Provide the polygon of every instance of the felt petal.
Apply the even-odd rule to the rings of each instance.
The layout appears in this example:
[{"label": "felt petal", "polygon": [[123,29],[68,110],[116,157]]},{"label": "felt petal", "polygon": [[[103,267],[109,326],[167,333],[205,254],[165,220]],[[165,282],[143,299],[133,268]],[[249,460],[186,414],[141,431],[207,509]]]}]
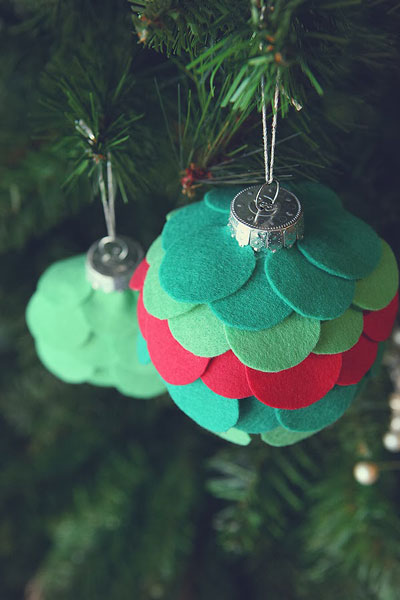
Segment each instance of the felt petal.
[{"label": "felt petal", "polygon": [[262,402],[272,407],[292,410],[306,407],[323,398],[334,386],[341,370],[342,354],[328,355],[320,355],[310,354],[303,362],[293,368],[275,373],[264,373],[253,369],[247,368],[248,381],[253,394]]},{"label": "felt petal", "polygon": [[137,301],[136,310],[137,321],[139,326],[140,331],[143,336],[146,341],[147,339],[146,326],[147,322],[148,314],[144,306],[143,301],[143,295],[144,294],[140,293]]},{"label": "felt petal", "polygon": [[230,350],[223,354],[212,359],[203,375],[201,377],[202,380],[211,390],[220,395],[229,398],[245,398],[251,395],[251,391],[248,384],[245,367]]},{"label": "felt petal", "polygon": [[126,290],[122,292],[118,292],[106,293],[100,290],[95,290],[88,300],[82,305],[82,309],[91,328],[98,336],[113,336],[111,337],[123,336],[129,331],[136,333],[136,323],[135,314],[137,294],[131,290]]},{"label": "felt petal", "polygon": [[93,366],[87,363],[80,361],[75,355],[70,352],[66,352],[48,345],[44,342],[40,340],[36,340],[36,348],[38,356],[46,368],[57,377],[68,383],[82,383],[91,378],[95,370]]},{"label": "felt petal", "polygon": [[217,433],[226,431],[236,424],[239,416],[239,411],[238,400],[234,399],[228,399],[218,395],[211,391],[200,379],[186,386],[178,386],[167,384],[168,391],[174,401],[180,409],[197,423],[204,428]]},{"label": "felt petal", "polygon": [[198,357],[184,349],[174,338],[171,333],[167,321],[163,321],[155,318],[147,313],[145,325],[149,355],[155,367],[163,379],[170,384],[181,386],[192,383],[200,377],[206,369],[209,362],[209,358]]},{"label": "felt petal", "polygon": [[243,188],[243,186],[229,186],[227,187],[213,188],[206,193],[204,197],[204,201],[206,205],[210,208],[214,210],[226,214],[226,221],[228,220],[230,212],[230,207],[233,199]]},{"label": "felt petal", "polygon": [[251,436],[244,432],[236,428],[232,428],[222,433],[215,433],[221,438],[241,446],[247,446],[251,441]]},{"label": "felt petal", "polygon": [[82,303],[91,293],[92,289],[86,278],[85,263],[87,257],[83,254],[56,262],[46,269],[46,270],[40,278],[38,284],[38,289],[43,296],[50,302],[58,306],[62,305],[66,307],[75,306]]},{"label": "felt petal", "polygon": [[279,423],[288,430],[301,432],[321,429],[331,424],[340,418],[351,404],[357,391],[358,386],[353,385],[351,386],[336,386],[321,399],[310,406],[296,410],[291,410],[277,409],[276,413]]},{"label": "felt petal", "polygon": [[202,201],[184,207],[174,212],[164,226],[162,234],[162,245],[165,251],[169,248],[184,236],[188,236],[187,244],[198,235],[203,229],[207,229],[211,226],[227,226],[227,218],[225,214],[211,209]]},{"label": "felt petal", "polygon": [[141,366],[144,370],[138,372],[133,369],[129,369],[119,364],[114,364],[111,368],[114,383],[113,384],[122,394],[136,398],[151,398],[162,394],[166,392],[166,388],[163,382],[152,365],[150,364],[145,367]]},{"label": "felt petal", "polygon": [[298,313],[304,316],[319,319],[333,319],[338,317],[346,311],[353,299],[355,283],[330,274],[311,264],[297,249],[293,247],[276,253],[268,253],[266,261],[266,274],[271,285],[277,294]]},{"label": "felt petal", "polygon": [[381,256],[381,243],[379,238],[372,228],[364,222],[345,211],[339,211],[334,215],[328,214],[324,220],[320,218],[308,218],[307,227],[304,238],[298,242],[298,248],[310,262],[327,272],[351,280],[366,277],[376,268]]},{"label": "felt petal", "polygon": [[374,341],[379,342],[385,341],[391,334],[395,321],[399,305],[399,295],[397,292],[392,301],[384,308],[378,311],[375,311],[364,314],[364,334]]},{"label": "felt petal", "polygon": [[162,239],[161,234],[153,241],[148,250],[146,254],[146,259],[149,265],[151,265],[156,262],[161,265],[161,261],[165,253],[162,246]]},{"label": "felt petal", "polygon": [[105,367],[106,368],[96,368],[93,374],[85,381],[92,385],[104,387],[109,387],[113,386],[113,377],[111,373],[109,368]]},{"label": "felt petal", "polygon": [[276,416],[276,409],[267,406],[254,397],[250,397],[239,401],[239,419],[236,426],[239,429],[248,433],[262,433],[274,429],[279,426],[279,423]]},{"label": "felt petal", "polygon": [[220,355],[227,351],[230,347],[225,335],[224,326],[215,316],[207,305],[199,305],[182,315],[177,316],[168,320],[170,330],[174,338],[187,350],[198,356],[212,357]]},{"label": "felt petal", "polygon": [[[369,372],[369,373],[371,377],[375,377],[379,374],[382,363],[383,358],[386,348],[387,342],[383,342],[379,343],[378,348],[377,355],[374,363]],[[363,379],[361,383],[364,381]]]},{"label": "felt petal", "polygon": [[279,297],[271,286],[265,274],[264,267],[264,258],[260,257],[257,261],[255,270],[249,280],[239,289],[231,295],[211,303],[210,308],[224,324],[241,329],[250,330],[255,330],[266,329],[278,323],[288,316],[292,311],[291,307]]},{"label": "felt petal", "polygon": [[346,351],[356,344],[362,334],[363,328],[363,314],[359,311],[350,308],[337,319],[321,322],[321,332],[319,340],[313,352],[317,354],[334,354]]},{"label": "felt petal", "polygon": [[139,362],[143,365],[148,365],[151,361],[149,353],[148,354],[147,342],[139,331],[137,335],[136,344],[136,351]]},{"label": "felt petal", "polygon": [[[162,262],[159,273],[161,286],[172,297],[176,300],[185,302],[204,303],[219,299],[233,293],[243,285],[250,277],[255,267],[256,260],[253,249],[249,246],[240,247],[235,240],[231,238],[228,227],[221,227],[211,226],[190,238],[190,243],[184,244],[177,235],[175,243],[171,244]],[[217,211],[208,211],[218,215]]]},{"label": "felt petal", "polygon": [[328,213],[335,213],[343,209],[342,202],[335,192],[329,188],[321,184],[308,181],[297,183],[285,183],[284,186],[293,191],[300,201],[304,211],[306,220],[308,215],[311,211],[314,213],[318,212],[326,214]]},{"label": "felt petal", "polygon": [[396,259],[389,245],[382,239],[382,252],[380,260],[378,264],[371,274],[357,282],[356,283],[355,293],[353,303],[363,309],[370,310],[379,310],[385,307],[393,298],[399,286],[399,273]]},{"label": "felt petal", "polygon": [[291,315],[278,324],[270,328],[259,331],[245,331],[229,327],[225,327],[227,338],[232,350],[242,363],[252,368],[260,371],[275,372],[292,367],[302,362],[312,351],[318,341],[320,333],[320,322],[316,320],[302,317],[296,313],[292,313]]},{"label": "felt petal", "polygon": [[159,277],[159,265],[157,261],[154,261],[150,267],[147,274],[143,289],[143,300],[146,310],[152,315],[159,319],[167,319],[189,311],[197,305],[192,303],[179,302],[175,300],[164,291],[160,284]]},{"label": "felt petal", "polygon": [[355,346],[342,354],[342,367],[336,384],[344,386],[356,384],[360,381],[372,366],[377,356],[378,344],[370,340],[366,337],[363,334]]},{"label": "felt petal", "polygon": [[142,289],[149,267],[149,265],[145,258],[144,258],[135,270],[130,281],[129,286],[132,290],[139,291]]},{"label": "felt petal", "polygon": [[90,337],[90,329],[84,314],[79,306],[66,306],[62,305],[60,308],[48,301],[46,297],[37,291],[29,301],[26,312],[26,319],[29,330],[34,337],[44,341],[47,344],[53,347],[62,349],[75,348],[83,344]]},{"label": "felt petal", "polygon": [[300,441],[313,435],[317,431],[311,432],[293,432],[286,429],[282,427],[278,427],[271,431],[263,433],[260,438],[266,443],[272,446],[281,447],[291,445]]}]

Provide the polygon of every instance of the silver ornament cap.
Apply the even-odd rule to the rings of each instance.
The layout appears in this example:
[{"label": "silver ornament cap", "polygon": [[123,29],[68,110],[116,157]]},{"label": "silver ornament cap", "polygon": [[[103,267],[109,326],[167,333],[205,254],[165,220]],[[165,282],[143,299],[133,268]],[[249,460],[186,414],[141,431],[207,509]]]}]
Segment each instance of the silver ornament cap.
[{"label": "silver ornament cap", "polygon": [[302,238],[304,233],[304,221],[302,208],[299,200],[292,192],[280,186],[278,181],[274,180],[261,186],[257,185],[246,188],[237,194],[232,201],[228,225],[231,229],[232,237],[235,237],[240,246],[250,245],[256,251],[266,249],[274,252],[279,249],[292,247],[297,240]]},{"label": "silver ornament cap", "polygon": [[114,237],[106,236],[92,244],[87,253],[86,260],[86,276],[93,289],[98,290],[108,293],[116,291],[123,291],[129,288],[129,282],[134,271],[144,256],[144,252],[140,244],[128,237],[122,236]]}]

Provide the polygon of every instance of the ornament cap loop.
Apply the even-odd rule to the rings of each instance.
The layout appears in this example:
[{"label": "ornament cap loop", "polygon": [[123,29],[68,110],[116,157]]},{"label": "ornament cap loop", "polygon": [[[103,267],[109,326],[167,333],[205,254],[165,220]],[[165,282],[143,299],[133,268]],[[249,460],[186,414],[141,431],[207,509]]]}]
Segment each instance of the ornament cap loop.
[{"label": "ornament cap loop", "polygon": [[144,252],[139,243],[127,237],[123,236],[114,237],[106,236],[98,240],[90,247],[86,257],[86,276],[93,289],[102,291],[108,293],[115,291],[123,291],[129,288],[129,283],[133,272],[144,256]]}]

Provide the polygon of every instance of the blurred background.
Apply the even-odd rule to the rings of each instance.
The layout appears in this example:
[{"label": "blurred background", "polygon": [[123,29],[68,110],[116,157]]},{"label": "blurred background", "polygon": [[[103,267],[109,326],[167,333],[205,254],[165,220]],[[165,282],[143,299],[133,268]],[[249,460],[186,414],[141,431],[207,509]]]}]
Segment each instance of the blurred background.
[{"label": "blurred background", "polygon": [[[233,446],[197,427],[165,396],[152,400],[132,400],[109,388],[67,385],[48,373],[39,361],[25,322],[25,308],[44,269],[57,260],[83,252],[106,231],[92,167],[94,158],[87,141],[74,127],[79,118],[100,132],[97,156],[116,141],[117,213],[120,233],[132,236],[146,249],[161,230],[167,212],[178,206],[201,198],[212,180],[224,185],[259,180],[263,175],[258,88],[261,72],[274,73],[278,64],[283,71],[289,95],[304,107],[299,112],[286,101],[285,117],[279,124],[277,175],[320,180],[340,194],[346,207],[372,225],[400,256],[398,50],[400,5],[394,1],[300,1],[264,3],[277,14],[267,61],[251,63],[247,40],[260,33],[257,21],[264,2],[239,0],[196,3],[174,0],[131,2],[124,0],[0,0],[0,599],[5,600],[106,600],[313,599],[391,600],[399,597],[400,579],[399,454],[388,452],[381,441],[391,419],[388,399],[394,388],[387,365],[400,363],[400,350],[391,342],[384,365],[342,421],[302,443],[281,450],[254,441],[248,449]],[[229,103],[223,100],[243,65],[255,64],[243,89]],[[358,461],[368,461],[379,478],[371,485],[361,485],[352,474]],[[223,39],[234,52],[210,66],[204,50]]]}]

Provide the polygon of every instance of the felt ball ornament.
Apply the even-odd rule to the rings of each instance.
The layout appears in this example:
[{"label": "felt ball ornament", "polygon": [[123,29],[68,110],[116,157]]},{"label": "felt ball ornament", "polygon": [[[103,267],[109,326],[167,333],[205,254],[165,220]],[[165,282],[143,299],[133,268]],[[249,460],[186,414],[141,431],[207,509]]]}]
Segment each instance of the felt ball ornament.
[{"label": "felt ball ornament", "polygon": [[[345,210],[336,194],[322,185],[306,182],[283,191],[279,208],[267,200],[253,210],[266,213],[265,223],[273,222],[274,227],[248,233],[245,220],[257,219],[243,213],[243,203],[254,204],[254,190],[216,189],[208,192],[203,200],[170,213],[160,237],[155,240],[132,278],[131,287],[140,292],[137,305],[138,321],[150,358],[178,407],[201,426],[230,441],[245,445],[257,434],[269,445],[280,446],[292,444],[321,430],[339,419],[351,404],[362,383],[382,354],[382,343],[390,335],[398,305],[398,270],[392,250],[368,225]],[[276,224],[283,209],[288,226],[283,233]],[[302,237],[302,214],[306,231]]]},{"label": "felt ball ornament", "polygon": [[[67,383],[88,383],[101,386],[112,386],[127,396],[145,398],[164,393],[165,387],[143,350],[143,345],[136,317],[137,294],[127,286],[137,261],[132,262],[132,251],[135,247],[135,242],[120,238],[111,242],[107,237],[93,245],[87,256],[80,255],[58,261],[49,267],[40,277],[37,288],[29,302],[26,313],[27,325],[34,339],[39,358],[49,371]],[[126,254],[122,259],[114,253],[119,243]],[[144,255],[136,249],[138,254]]]}]

